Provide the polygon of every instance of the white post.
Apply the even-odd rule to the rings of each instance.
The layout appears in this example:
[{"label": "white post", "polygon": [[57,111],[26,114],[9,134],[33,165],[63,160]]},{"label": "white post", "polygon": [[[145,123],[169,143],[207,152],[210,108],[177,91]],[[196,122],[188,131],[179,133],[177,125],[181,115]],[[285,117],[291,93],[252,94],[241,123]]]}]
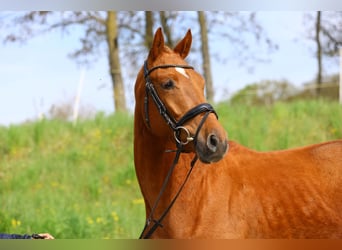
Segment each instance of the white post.
[{"label": "white post", "polygon": [[73,124],[76,125],[78,117],[79,106],[80,98],[81,93],[84,81],[85,71],[83,68],[80,75],[79,85],[78,83],[78,88],[75,99],[73,114]]},{"label": "white post", "polygon": [[339,102],[342,106],[342,48],[340,48],[340,65],[339,80]]}]

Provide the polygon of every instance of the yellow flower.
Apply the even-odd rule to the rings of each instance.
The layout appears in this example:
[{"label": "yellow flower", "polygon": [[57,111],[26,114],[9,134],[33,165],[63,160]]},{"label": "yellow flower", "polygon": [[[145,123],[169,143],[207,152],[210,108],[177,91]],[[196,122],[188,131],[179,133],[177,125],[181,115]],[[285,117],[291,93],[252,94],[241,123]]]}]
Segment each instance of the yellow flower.
[{"label": "yellow flower", "polygon": [[117,213],[116,213],[114,210],[111,214],[113,218],[113,219],[115,222],[119,221],[119,217]]},{"label": "yellow flower", "polygon": [[96,223],[101,224],[105,223],[104,222],[104,219],[101,217],[97,217],[96,219]]},{"label": "yellow flower", "polygon": [[21,225],[21,221],[20,220],[12,219],[11,222],[13,228],[15,228]]},{"label": "yellow flower", "polygon": [[87,217],[87,220],[88,224],[92,225],[93,223],[94,225],[94,222],[92,218],[91,217]]},{"label": "yellow flower", "polygon": [[134,199],[133,198],[132,203],[136,205],[139,204],[144,204],[144,202],[143,198],[139,198],[141,199]]},{"label": "yellow flower", "polygon": [[55,181],[54,181],[50,183],[51,187],[58,187],[59,185],[59,183]]}]

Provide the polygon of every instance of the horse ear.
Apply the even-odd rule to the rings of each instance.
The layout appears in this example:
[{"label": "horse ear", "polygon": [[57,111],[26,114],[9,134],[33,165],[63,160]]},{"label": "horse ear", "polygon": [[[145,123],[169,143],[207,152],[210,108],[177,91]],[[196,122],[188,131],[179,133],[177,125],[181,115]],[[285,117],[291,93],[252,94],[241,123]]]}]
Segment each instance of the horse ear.
[{"label": "horse ear", "polygon": [[149,58],[150,59],[153,61],[156,59],[159,54],[161,50],[164,46],[164,39],[162,31],[163,30],[159,27],[155,33],[152,45],[152,48],[150,49]]},{"label": "horse ear", "polygon": [[183,39],[178,43],[174,49],[174,51],[180,55],[183,59],[187,56],[190,50],[192,42],[192,37],[191,30],[189,29]]}]

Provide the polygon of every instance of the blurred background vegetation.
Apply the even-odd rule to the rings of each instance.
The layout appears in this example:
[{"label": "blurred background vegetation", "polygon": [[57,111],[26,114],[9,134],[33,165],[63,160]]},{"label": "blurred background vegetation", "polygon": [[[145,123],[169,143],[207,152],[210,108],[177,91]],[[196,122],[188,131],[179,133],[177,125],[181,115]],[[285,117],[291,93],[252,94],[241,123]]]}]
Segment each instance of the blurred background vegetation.
[{"label": "blurred background vegetation", "polygon": [[[91,238],[95,239],[110,238],[137,238],[143,227],[145,215],[143,201],[135,175],[133,159],[133,117],[126,113],[106,116],[100,113],[91,119],[80,120],[76,126],[70,122],[55,118],[6,127],[0,127],[0,201],[1,205],[0,216],[0,231],[15,233],[40,232],[49,232],[58,238]],[[342,108],[336,101],[320,100],[298,100],[289,102],[276,102],[271,105],[251,105],[232,103],[228,101],[220,103],[215,106],[221,122],[227,130],[230,139],[252,148],[264,151],[290,148],[335,139],[342,138]]]}]

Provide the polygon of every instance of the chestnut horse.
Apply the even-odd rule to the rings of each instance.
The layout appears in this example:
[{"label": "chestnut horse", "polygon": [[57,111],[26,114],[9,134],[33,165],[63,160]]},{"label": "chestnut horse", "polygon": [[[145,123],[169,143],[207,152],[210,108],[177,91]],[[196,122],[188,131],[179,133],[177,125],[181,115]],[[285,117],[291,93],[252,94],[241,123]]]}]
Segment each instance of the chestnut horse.
[{"label": "chestnut horse", "polygon": [[136,172],[145,203],[147,221],[141,238],[342,238],[342,140],[333,141],[294,149],[270,152],[257,152],[232,141],[228,141],[226,132],[219,122],[215,111],[206,101],[204,95],[204,78],[184,61],[190,50],[192,39],[190,29],[173,50],[165,45],[160,27],[155,34],[152,46],[144,65],[138,74],[135,86],[134,157]]}]

